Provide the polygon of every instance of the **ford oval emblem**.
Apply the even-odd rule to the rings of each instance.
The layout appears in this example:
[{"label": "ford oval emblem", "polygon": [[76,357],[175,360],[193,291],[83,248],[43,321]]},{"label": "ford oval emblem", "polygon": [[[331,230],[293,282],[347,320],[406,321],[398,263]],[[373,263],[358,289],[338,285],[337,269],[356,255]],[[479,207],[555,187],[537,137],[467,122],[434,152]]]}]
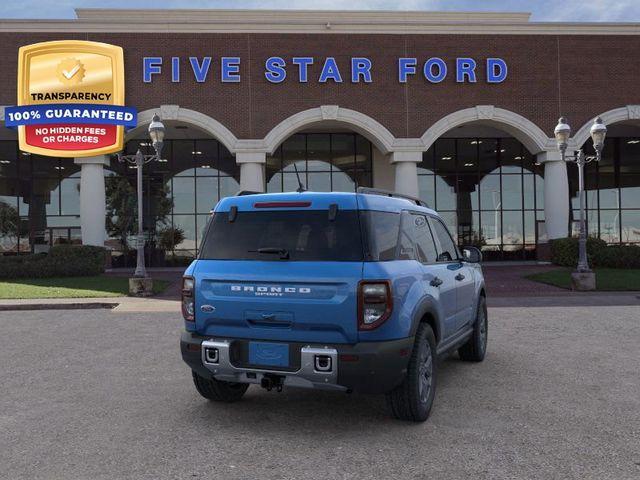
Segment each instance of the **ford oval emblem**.
[{"label": "ford oval emblem", "polygon": [[214,306],[205,304],[201,306],[201,311],[206,313],[210,313],[215,311],[215,307]]}]

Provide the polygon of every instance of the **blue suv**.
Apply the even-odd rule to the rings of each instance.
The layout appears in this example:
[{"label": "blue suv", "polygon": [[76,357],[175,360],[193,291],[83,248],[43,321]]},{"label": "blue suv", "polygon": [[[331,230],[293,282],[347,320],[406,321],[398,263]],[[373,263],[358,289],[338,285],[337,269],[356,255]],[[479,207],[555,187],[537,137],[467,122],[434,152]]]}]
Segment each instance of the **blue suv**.
[{"label": "blue suv", "polygon": [[456,350],[464,361],[483,361],[487,343],[487,318],[485,286],[480,266],[481,254],[474,246],[459,251],[441,218],[419,200],[379,190],[359,189],[357,193],[326,193],[298,192],[271,194],[241,194],[221,200],[215,208],[205,234],[200,255],[186,270],[182,290],[182,309],[186,329],[181,338],[182,359],[191,367],[196,390],[207,399],[225,402],[239,401],[251,383],[279,391],[286,386],[386,394],[391,413],[400,420],[425,421],[434,401],[438,357]]}]

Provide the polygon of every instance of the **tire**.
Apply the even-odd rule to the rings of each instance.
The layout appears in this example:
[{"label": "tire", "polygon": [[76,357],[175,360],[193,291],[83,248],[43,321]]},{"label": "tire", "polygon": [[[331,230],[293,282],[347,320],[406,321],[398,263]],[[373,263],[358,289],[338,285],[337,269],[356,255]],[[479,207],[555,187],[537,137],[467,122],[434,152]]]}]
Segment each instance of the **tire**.
[{"label": "tire", "polygon": [[486,352],[488,337],[488,318],[487,313],[486,300],[484,296],[480,296],[477,309],[476,320],[474,324],[473,334],[465,344],[458,349],[459,356],[463,361],[478,362],[483,362]]},{"label": "tire", "polygon": [[418,422],[424,422],[429,416],[434,400],[436,385],[436,340],[432,329],[427,323],[421,323],[417,330],[414,347],[410,358],[406,376],[402,384],[386,394],[387,405],[392,415],[397,419]]},{"label": "tire", "polygon": [[219,381],[212,378],[206,378],[199,375],[194,371],[192,372],[193,381],[196,389],[203,397],[212,401],[231,403],[240,400],[247,390],[250,384],[235,383]]}]

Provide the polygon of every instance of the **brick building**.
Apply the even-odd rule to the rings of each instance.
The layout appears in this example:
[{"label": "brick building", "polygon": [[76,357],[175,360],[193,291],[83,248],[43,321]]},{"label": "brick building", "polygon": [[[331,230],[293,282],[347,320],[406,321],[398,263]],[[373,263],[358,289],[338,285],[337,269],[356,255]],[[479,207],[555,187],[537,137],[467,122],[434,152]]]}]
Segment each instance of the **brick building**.
[{"label": "brick building", "polygon": [[[209,212],[218,199],[241,189],[283,191],[296,189],[295,164],[309,190],[352,190],[358,185],[390,189],[418,196],[440,211],[461,244],[479,244],[489,259],[535,259],[541,243],[574,233],[578,207],[576,166],[562,162],[552,135],[559,116],[566,116],[573,128],[570,148],[590,150],[589,127],[597,115],[609,128],[602,161],[586,168],[588,231],[610,243],[640,243],[640,24],[585,23],[571,24],[530,22],[528,13],[472,13],[176,10],[162,11],[79,9],[74,20],[0,20],[0,105],[15,105],[18,47],[47,40],[81,39],[110,43],[124,48],[127,105],[139,109],[139,127],[127,132],[126,152],[149,148],[145,129],[156,111],[168,128],[162,161],[145,166],[145,220],[152,242],[162,230],[174,226],[184,231],[185,240],[173,248],[175,256],[195,256]],[[133,182],[136,171],[108,156],[81,160],[40,157],[19,152],[15,131],[2,127],[0,135],[0,203],[6,215],[0,230],[0,252],[41,251],[60,242],[106,243],[117,255],[122,246],[104,227],[110,182],[125,178]],[[171,199],[169,211],[158,211],[158,195]]]}]

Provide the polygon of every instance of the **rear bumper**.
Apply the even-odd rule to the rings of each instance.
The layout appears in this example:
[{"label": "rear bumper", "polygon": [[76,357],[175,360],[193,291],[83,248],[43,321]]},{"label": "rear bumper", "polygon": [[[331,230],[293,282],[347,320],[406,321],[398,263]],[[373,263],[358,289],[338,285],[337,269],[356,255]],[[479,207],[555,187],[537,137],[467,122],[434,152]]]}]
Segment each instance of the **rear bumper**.
[{"label": "rear bumper", "polygon": [[[365,393],[383,393],[391,390],[400,384],[404,378],[414,341],[414,337],[382,342],[366,342],[350,345],[338,344],[324,345],[290,344],[292,348],[299,349],[299,365],[292,369],[266,369],[240,365],[233,361],[231,351],[235,339],[204,337],[191,332],[182,332],[181,349],[183,359],[193,370],[206,377],[213,377],[222,381],[260,384],[264,375],[281,377],[284,385],[308,388],[316,388],[330,390],[349,390]],[[315,360],[317,356],[331,357],[331,371],[318,370]]]}]

